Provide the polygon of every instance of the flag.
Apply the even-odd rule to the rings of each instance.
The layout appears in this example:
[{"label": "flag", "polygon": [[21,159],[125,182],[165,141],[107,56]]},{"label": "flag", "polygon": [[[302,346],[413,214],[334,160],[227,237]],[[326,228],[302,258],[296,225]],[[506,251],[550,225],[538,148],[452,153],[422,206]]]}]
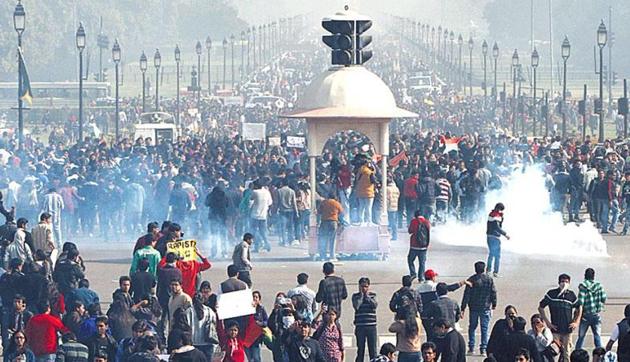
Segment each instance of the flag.
[{"label": "flag", "polygon": [[407,161],[409,159],[408,158],[405,151],[403,151],[398,154],[390,159],[389,164],[390,167],[397,167],[399,163],[403,160]]},{"label": "flag", "polygon": [[441,142],[442,143],[443,143],[445,147],[443,151],[443,153],[447,153],[451,151],[457,151],[459,147],[458,146],[458,145],[462,138],[461,137],[457,137],[449,138],[442,137]]},{"label": "flag", "polygon": [[18,85],[21,91],[20,99],[29,103],[29,105],[32,105],[32,95],[29,77],[28,74],[22,51],[20,47],[18,47],[19,65],[19,72],[21,76],[21,84]]}]

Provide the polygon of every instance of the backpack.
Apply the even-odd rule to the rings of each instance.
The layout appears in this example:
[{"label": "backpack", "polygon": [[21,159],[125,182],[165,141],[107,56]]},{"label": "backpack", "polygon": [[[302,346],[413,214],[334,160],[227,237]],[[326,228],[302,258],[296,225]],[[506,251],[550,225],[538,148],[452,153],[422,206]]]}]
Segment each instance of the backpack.
[{"label": "backpack", "polygon": [[424,223],[420,222],[418,224],[418,229],[414,235],[416,241],[420,249],[421,248],[426,248],[429,246],[430,238],[430,230]]}]

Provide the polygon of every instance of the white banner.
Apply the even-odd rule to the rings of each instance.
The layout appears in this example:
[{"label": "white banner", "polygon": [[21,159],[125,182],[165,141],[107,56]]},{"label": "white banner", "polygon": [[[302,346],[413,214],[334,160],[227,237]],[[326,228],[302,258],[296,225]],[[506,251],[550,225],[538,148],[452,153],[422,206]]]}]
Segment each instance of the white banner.
[{"label": "white banner", "polygon": [[279,137],[268,137],[268,145],[271,147],[277,146],[281,146],[281,138]]},{"label": "white banner", "polygon": [[253,305],[252,289],[246,289],[244,290],[231,292],[223,294],[219,294],[217,297],[217,310],[218,318],[221,320],[242,316],[255,314],[256,311]]},{"label": "white banner", "polygon": [[303,149],[306,145],[306,141],[305,137],[297,136],[287,136],[287,147],[292,148],[299,148]]},{"label": "white banner", "polygon": [[244,140],[265,140],[266,132],[266,124],[262,123],[242,123],[242,136]]}]

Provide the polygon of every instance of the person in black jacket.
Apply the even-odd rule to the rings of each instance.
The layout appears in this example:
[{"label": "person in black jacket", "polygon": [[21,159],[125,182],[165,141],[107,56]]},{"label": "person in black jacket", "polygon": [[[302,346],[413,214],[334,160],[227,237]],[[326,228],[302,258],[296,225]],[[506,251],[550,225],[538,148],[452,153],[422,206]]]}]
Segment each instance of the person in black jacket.
[{"label": "person in black jacket", "polygon": [[530,361],[537,362],[543,361],[538,351],[534,338],[525,332],[525,328],[527,323],[525,319],[519,316],[513,320],[513,331],[507,336],[505,346],[505,361],[513,361],[521,349],[526,349],[529,353],[530,357]]},{"label": "person in black jacket", "polygon": [[326,362],[325,358],[318,341],[310,337],[311,325],[305,321],[301,321],[294,323],[288,332],[284,334],[284,341],[290,362]]},{"label": "person in black jacket", "polygon": [[442,362],[466,362],[466,343],[462,335],[456,330],[453,327],[448,321],[443,319],[435,321],[433,325],[435,334],[437,337],[436,341],[437,351],[436,361],[438,359]]},{"label": "person in black jacket", "polygon": [[569,222],[583,222],[579,217],[580,208],[582,204],[583,196],[585,190],[584,183],[584,173],[582,169],[582,164],[578,159],[573,164],[572,168],[569,172],[570,184],[570,195],[569,218]]},{"label": "person in black jacket", "polygon": [[517,315],[517,311],[515,307],[511,305],[507,305],[504,310],[505,318],[496,321],[492,329],[487,348],[488,356],[492,356],[499,362],[512,362],[512,360],[504,359],[507,338],[513,330],[513,322]]},{"label": "person in black jacket", "polygon": [[88,347],[89,355],[89,360],[93,361],[96,356],[103,354],[107,355],[107,359],[111,361],[115,360],[117,348],[118,347],[116,342],[112,336],[108,334],[108,318],[105,316],[100,316],[96,318],[96,333],[86,341],[86,346]]},{"label": "person in black jacket", "polygon": [[[438,298],[426,306],[427,312],[426,314],[431,323],[440,320],[444,320],[448,321],[450,325],[454,325],[461,317],[461,312],[458,304],[447,296],[448,290],[446,283],[439,283],[436,287],[436,291]],[[430,340],[436,339],[434,338]]]},{"label": "person in black jacket", "polygon": [[396,314],[396,320],[405,319],[404,314],[405,306],[410,303],[414,303],[419,313],[422,313],[423,307],[421,298],[419,293],[415,290],[411,288],[412,282],[412,278],[409,274],[402,277],[402,287],[393,294],[391,300],[390,298],[389,307],[392,312]]},{"label": "person in black jacket", "polygon": [[183,332],[179,337],[180,348],[173,350],[170,360],[174,362],[206,362],[207,358],[203,352],[193,346],[192,339],[192,334],[189,332]]},{"label": "person in black jacket", "polygon": [[53,279],[58,285],[59,289],[62,294],[65,294],[78,287],[78,282],[83,279],[85,276],[81,267],[78,263],[78,259],[79,253],[77,249],[70,249],[67,253],[67,258],[58,263],[53,273]]},{"label": "person in black jacket", "polygon": [[152,289],[156,287],[156,280],[154,276],[148,270],[149,266],[149,262],[145,257],[138,262],[138,270],[131,275],[131,288],[130,293],[133,299],[133,303],[137,303],[141,301],[143,296],[150,294]]}]

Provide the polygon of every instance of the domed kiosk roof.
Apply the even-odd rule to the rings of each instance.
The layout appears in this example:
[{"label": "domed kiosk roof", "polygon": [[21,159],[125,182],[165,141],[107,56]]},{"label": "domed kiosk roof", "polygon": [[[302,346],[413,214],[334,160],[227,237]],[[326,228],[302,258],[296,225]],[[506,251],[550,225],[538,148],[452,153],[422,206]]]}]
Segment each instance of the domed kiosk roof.
[{"label": "domed kiosk roof", "polygon": [[293,118],[375,118],[382,119],[410,117],[417,117],[417,114],[397,107],[394,96],[387,85],[376,75],[362,66],[351,66],[349,67],[333,67],[314,78],[298,101],[297,110],[282,117]]}]

